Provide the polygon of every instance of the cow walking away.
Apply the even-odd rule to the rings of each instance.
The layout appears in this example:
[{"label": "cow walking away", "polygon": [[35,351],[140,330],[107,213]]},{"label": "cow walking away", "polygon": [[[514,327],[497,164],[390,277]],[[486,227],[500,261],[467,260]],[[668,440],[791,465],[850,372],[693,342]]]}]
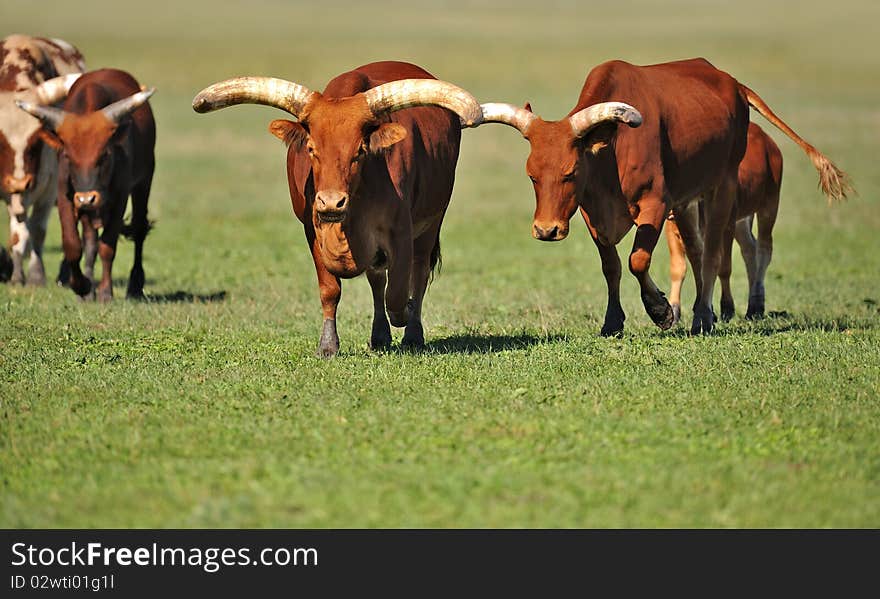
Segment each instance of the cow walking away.
[{"label": "cow walking away", "polygon": [[[672,307],[648,274],[651,257],[669,210],[674,210],[693,269],[700,274],[700,285],[691,333],[711,333],[715,320],[712,303],[715,280],[720,269],[724,231],[731,224],[737,193],[737,170],[746,150],[750,105],[799,143],[809,155],[820,174],[820,185],[829,198],[842,199],[851,188],[846,175],[814,148],[802,141],[754,92],[702,58],[639,67],[619,60],[596,66],[587,77],[577,103],[566,119],[546,122],[529,109],[505,104],[484,104],[483,122],[499,122],[517,128],[532,146],[526,167],[534,186],[537,201],[532,236],[545,241],[559,241],[567,236],[570,219],[579,208],[599,252],[608,288],[608,303],[601,335],[617,335],[623,332],[625,316],[619,301],[621,266],[615,247],[633,225],[637,228],[629,259],[629,269],[639,282],[644,307],[655,324],[664,329],[671,327],[675,319]],[[696,198],[704,198],[702,240],[693,233],[700,231]]]},{"label": "cow walking away", "polygon": [[[16,100],[41,105],[53,105],[63,100],[85,66],[81,53],[66,41],[15,34],[0,40],[0,197],[7,205],[10,221],[9,253],[0,252],[0,280],[21,284],[42,285],[46,282],[42,253],[51,208],[55,202],[58,155],[55,149],[45,143],[39,120],[16,108]],[[29,257],[27,277],[24,272],[24,257]]]},{"label": "cow walking away", "polygon": [[[732,244],[734,237],[740,247],[747,272],[749,287],[748,305],[746,317],[750,319],[763,317],[765,308],[765,294],[764,279],[772,256],[773,246],[772,232],[777,218],[782,179],[783,157],[776,143],[756,123],[749,123],[747,152],[738,168],[738,184],[735,214],[736,224],[726,228],[719,277],[722,289],[721,302],[721,319],[728,322],[735,314],[735,304],[730,285],[730,276],[732,268]],[[681,289],[687,271],[685,247],[674,215],[670,215],[666,225],[666,235],[670,253],[670,276],[671,280],[670,301],[677,321],[680,315]],[[757,217],[757,241],[752,231],[754,218]],[[698,290],[701,285],[697,277]]]},{"label": "cow walking away", "polygon": [[[144,274],[142,263],[143,242],[149,231],[148,202],[155,165],[154,152],[156,134],[153,114],[147,101],[155,89],[144,90],[130,74],[116,69],[101,69],[84,74],[71,88],[62,108],[47,107],[19,101],[17,106],[41,120],[47,142],[62,152],[59,167],[57,202],[61,224],[65,265],[69,270],[68,283],[75,293],[84,298],[94,298],[93,271],[96,254],[101,255],[102,277],[96,291],[98,301],[109,301],[113,298],[112,269],[119,235],[124,234],[135,242],[134,264],[129,277],[127,298],[143,298]],[[131,224],[123,222],[129,195],[132,200]],[[80,266],[84,245],[86,256],[84,275]],[[82,238],[77,231],[78,221],[82,228]]]},{"label": "cow walking away", "polygon": [[277,107],[294,116],[298,121],[274,120],[269,131],[288,145],[287,172],[293,210],[303,226],[316,269],[324,321],[317,352],[322,358],[337,354],[339,346],[336,319],[342,280],[366,273],[373,294],[374,312],[370,344],[374,350],[391,346],[391,325],[405,328],[402,344],[406,347],[420,347],[425,343],[420,313],[428,279],[440,256],[440,228],[452,193],[462,125],[471,126],[481,117],[480,106],[468,93],[414,65],[400,62],[378,62],[359,67],[333,79],[321,94],[293,82],[263,77],[242,77],[217,83],[200,92],[192,102],[196,112],[207,112],[235,104],[254,103]]}]

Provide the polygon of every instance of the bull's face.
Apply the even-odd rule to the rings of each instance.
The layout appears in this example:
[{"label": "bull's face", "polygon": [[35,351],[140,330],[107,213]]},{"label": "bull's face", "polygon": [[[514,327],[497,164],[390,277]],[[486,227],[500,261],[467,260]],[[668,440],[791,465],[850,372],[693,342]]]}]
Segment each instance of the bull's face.
[{"label": "bull's face", "polygon": [[334,223],[344,221],[349,212],[352,199],[356,194],[361,182],[363,169],[370,156],[378,155],[406,137],[408,131],[399,124],[379,121],[371,112],[361,96],[339,100],[322,100],[314,101],[300,123],[284,120],[273,121],[270,125],[270,131],[290,146],[305,149],[311,162],[315,192],[314,210],[319,223]]},{"label": "bull's face", "polygon": [[82,115],[67,113],[65,119],[56,130],[54,143],[68,160],[70,182],[73,189],[73,200],[75,208],[79,211],[98,211],[107,203],[114,166],[117,142],[122,136],[123,127],[105,117],[102,112],[98,111]]},{"label": "bull's face", "polygon": [[27,192],[35,185],[42,151],[44,147],[39,120],[19,110],[14,104],[14,100],[26,94],[25,92],[0,92],[0,191],[4,197]]},{"label": "bull's face", "polygon": [[583,154],[580,140],[575,138],[567,121],[547,122],[535,118],[528,130],[527,138],[531,146],[531,152],[526,164],[526,171],[535,189],[536,203],[532,232],[534,238],[544,241],[560,241],[568,235],[570,220],[577,210],[579,197],[584,187],[582,158]]}]

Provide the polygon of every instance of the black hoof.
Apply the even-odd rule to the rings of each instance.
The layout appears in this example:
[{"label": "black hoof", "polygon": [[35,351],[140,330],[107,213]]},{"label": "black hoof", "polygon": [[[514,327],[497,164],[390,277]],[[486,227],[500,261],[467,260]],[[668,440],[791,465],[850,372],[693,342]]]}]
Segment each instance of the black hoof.
[{"label": "black hoof", "polygon": [[13,261],[5,248],[0,245],[0,282],[6,282],[10,280],[12,276],[14,268]]},{"label": "black hoof", "polygon": [[389,323],[385,321],[375,325],[374,323],[369,344],[372,351],[379,351],[386,350],[391,347],[392,339]]},{"label": "black hoof", "polygon": [[409,351],[415,351],[423,349],[425,345],[424,334],[422,325],[419,323],[412,323],[407,326],[401,344],[402,348]]},{"label": "black hoof", "polygon": [[606,321],[600,331],[600,336],[605,337],[614,337],[618,338],[622,337],[624,330],[624,325],[622,321],[618,322],[610,323]]},{"label": "black hoof", "polygon": [[734,317],[735,313],[735,307],[733,302],[729,302],[721,301],[721,320],[724,322],[728,322]]},{"label": "black hoof", "polygon": [[764,298],[750,298],[748,308],[746,315],[746,318],[750,320],[755,320],[763,318],[765,313]]},{"label": "black hoof", "polygon": [[643,302],[647,312],[653,323],[663,330],[671,328],[675,322],[675,316],[671,306],[661,293],[661,301],[657,301],[652,298],[647,299],[643,296]]},{"label": "black hoof", "polygon": [[701,307],[695,310],[693,323],[691,330],[691,335],[709,334],[713,331],[715,320],[714,312],[710,309]]},{"label": "black hoof", "polygon": [[[84,299],[94,299],[93,287],[91,281],[87,278],[83,277],[82,279],[70,282],[71,289],[79,296]],[[91,295],[91,298],[87,298],[88,295]]]}]

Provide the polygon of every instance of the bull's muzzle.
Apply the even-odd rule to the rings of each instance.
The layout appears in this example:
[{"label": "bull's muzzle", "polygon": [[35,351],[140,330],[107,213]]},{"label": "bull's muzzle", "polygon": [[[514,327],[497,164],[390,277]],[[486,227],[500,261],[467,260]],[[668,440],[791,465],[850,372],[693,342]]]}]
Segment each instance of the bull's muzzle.
[{"label": "bull's muzzle", "polygon": [[102,199],[101,193],[97,191],[91,190],[92,191],[78,192],[74,193],[74,204],[78,209],[87,210],[94,210],[100,207]]},{"label": "bull's muzzle", "polygon": [[559,241],[564,239],[568,233],[568,225],[564,223],[541,223],[535,222],[533,226],[533,238],[543,241]]},{"label": "bull's muzzle", "polygon": [[349,197],[347,193],[339,191],[321,191],[316,194],[315,205],[315,209],[319,219],[322,222],[340,222],[345,219],[347,213]]},{"label": "bull's muzzle", "polygon": [[4,187],[8,193],[22,193],[29,190],[34,185],[34,178],[32,174],[28,174],[21,178],[17,178],[10,175],[5,175],[3,182]]}]

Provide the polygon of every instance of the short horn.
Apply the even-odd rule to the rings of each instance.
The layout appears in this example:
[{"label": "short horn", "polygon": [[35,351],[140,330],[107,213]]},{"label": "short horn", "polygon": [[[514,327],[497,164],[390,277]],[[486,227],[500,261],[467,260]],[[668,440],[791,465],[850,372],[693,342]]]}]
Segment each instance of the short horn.
[{"label": "short horn", "polygon": [[267,77],[238,77],[216,83],[200,91],[193,100],[192,107],[197,113],[204,113],[239,104],[261,104],[281,109],[300,119],[306,105],[315,97],[316,93],[301,85],[287,80]]},{"label": "short horn", "polygon": [[524,108],[505,103],[486,103],[481,105],[482,117],[482,123],[501,123],[516,128],[524,137],[531,124],[537,117],[534,113]]},{"label": "short horn", "polygon": [[619,102],[604,102],[587,107],[570,116],[569,121],[576,137],[582,137],[595,127],[603,123],[614,121],[625,123],[631,127],[639,127],[642,123],[642,116],[635,108],[627,104]]},{"label": "short horn", "polygon": [[53,78],[43,82],[32,90],[33,95],[39,103],[47,105],[54,104],[64,99],[68,94],[70,89],[76,80],[80,78],[83,73],[74,73]]},{"label": "short horn", "polygon": [[45,106],[16,99],[15,103],[20,109],[30,114],[40,120],[44,126],[52,130],[57,129],[65,119],[66,114],[64,110],[50,106]]},{"label": "short horn", "polygon": [[113,103],[105,107],[101,111],[110,122],[118,123],[123,118],[146,103],[149,98],[156,92],[155,88],[151,88],[145,91],[138,92],[128,97]]},{"label": "short horn", "polygon": [[448,82],[432,79],[404,79],[383,84],[363,92],[368,106],[374,115],[378,116],[382,114],[416,106],[439,106],[455,112],[459,117],[463,127],[477,126],[483,117],[478,101],[468,92]]}]

